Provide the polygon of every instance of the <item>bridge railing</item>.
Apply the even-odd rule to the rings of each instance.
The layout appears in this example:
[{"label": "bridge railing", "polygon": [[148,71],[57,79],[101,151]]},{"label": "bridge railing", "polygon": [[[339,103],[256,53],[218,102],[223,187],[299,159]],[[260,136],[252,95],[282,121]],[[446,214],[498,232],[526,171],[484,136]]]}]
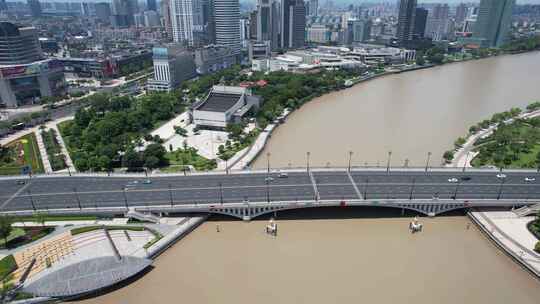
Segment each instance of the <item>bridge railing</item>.
[{"label": "bridge railing", "polygon": [[[71,208],[53,208],[4,211],[0,212],[1,215],[22,216],[29,216],[37,213],[48,214],[61,214],[65,215],[74,214],[101,214],[105,215],[118,214],[123,214],[131,210],[129,209],[143,212],[186,212],[190,213],[197,212],[210,212],[214,209],[233,208],[258,208],[274,206],[296,208],[306,207],[343,206],[372,206],[391,207],[398,204],[437,205],[438,204],[463,204],[467,207],[484,207],[505,206],[509,207],[513,206],[532,205],[540,203],[540,200],[521,201],[513,199],[476,199],[472,200],[460,199],[417,199],[413,200],[403,199],[370,199],[366,200],[354,199],[345,200],[339,199],[334,199],[330,200],[303,200],[279,201],[229,202],[221,203],[217,202],[170,204],[157,204],[153,205],[145,204],[133,204],[128,206],[104,207],[97,206],[93,207]],[[118,202],[119,205],[124,202]]]},{"label": "bridge railing", "polygon": [[[65,177],[69,176],[78,177],[132,177],[136,178],[151,177],[197,176],[204,175],[228,175],[258,173],[263,174],[268,172],[268,168],[261,168],[257,169],[210,171],[205,171],[173,173],[161,173],[157,172],[153,173],[117,172],[56,172],[47,174],[21,175],[1,176],[0,180],[28,178],[57,177]],[[387,172],[391,173],[408,172],[426,172],[427,174],[437,172],[475,173],[486,172],[528,173],[533,174],[539,171],[535,169],[510,169],[482,168],[468,168],[464,171],[462,168],[450,167],[431,167],[426,170],[425,167],[392,167],[388,170],[384,167],[376,167],[352,166],[349,172]],[[309,171],[314,172],[345,172],[349,171],[349,167],[310,167]],[[306,167],[285,167],[283,168],[270,168],[271,173],[285,172],[289,173],[300,172],[307,172],[309,170]]]}]

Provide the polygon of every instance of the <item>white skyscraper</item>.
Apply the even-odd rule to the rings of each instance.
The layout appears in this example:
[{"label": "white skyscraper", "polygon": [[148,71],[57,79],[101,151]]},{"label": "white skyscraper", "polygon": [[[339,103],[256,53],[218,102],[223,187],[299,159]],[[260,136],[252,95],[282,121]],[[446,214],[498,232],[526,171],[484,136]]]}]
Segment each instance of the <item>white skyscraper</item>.
[{"label": "white skyscraper", "polygon": [[176,42],[184,42],[189,45],[193,45],[193,19],[192,4],[192,0],[171,0],[170,3],[171,7],[170,8],[172,29],[173,33],[173,40]]},{"label": "white skyscraper", "polygon": [[216,44],[230,47],[233,53],[239,53],[241,48],[240,33],[240,21],[239,0],[213,0],[215,19],[215,38]]},{"label": "white skyscraper", "polygon": [[182,42],[191,46],[197,43],[194,32],[201,32],[203,28],[203,16],[202,1],[198,0],[170,0],[170,10],[173,40],[176,42]]}]

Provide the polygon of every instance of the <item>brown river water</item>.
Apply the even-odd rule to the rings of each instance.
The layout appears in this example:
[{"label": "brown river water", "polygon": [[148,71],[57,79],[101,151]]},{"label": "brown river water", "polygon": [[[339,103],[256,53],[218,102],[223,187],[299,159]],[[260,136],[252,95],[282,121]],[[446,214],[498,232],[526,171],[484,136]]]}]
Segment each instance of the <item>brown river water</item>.
[{"label": "brown river water", "polygon": [[462,216],[421,219],[425,229],[422,233],[410,234],[407,228],[410,218],[370,218],[278,221],[279,232],[276,238],[264,234],[265,221],[243,222],[239,221],[219,222],[221,232],[216,232],[216,222],[205,223],[157,259],[153,270],[129,285],[100,297],[87,300],[82,303],[110,304],[165,303],[310,303],[314,304],[343,303],[411,303],[423,304],[442,303],[537,304],[540,297],[540,283],[493,245],[472,225],[467,229],[468,218]]},{"label": "brown river water", "polygon": [[[216,222],[205,223],[160,256],[154,263],[155,268],[128,285],[101,296],[82,301],[82,303],[117,304],[158,303],[384,303],[490,303],[540,304],[540,283],[487,240],[463,215],[421,219],[425,226],[423,232],[411,235],[406,227],[411,219],[387,216],[381,211],[380,218],[355,218],[279,220],[279,235],[275,238],[264,234],[265,221],[220,221],[221,232],[216,232]],[[407,157],[411,165],[424,166],[427,151],[433,152],[432,165],[440,164],[441,154],[451,147],[454,139],[465,134],[469,126],[495,113],[516,106],[524,106],[540,98],[540,53],[528,53],[456,64],[384,77],[317,98],[291,115],[285,124],[276,130],[261,157],[255,161],[254,167],[266,167],[266,153],[270,152],[271,167],[305,166],[307,150],[311,153],[311,165],[346,165],[349,151],[353,151],[353,165],[385,163],[388,150],[393,150],[392,163],[400,166]]]},{"label": "brown river water", "polygon": [[348,163],[348,151],[353,151],[353,165],[386,165],[388,151],[392,150],[392,164],[402,166],[407,158],[410,166],[424,166],[428,152],[432,152],[431,165],[440,165],[444,151],[452,148],[455,138],[466,135],[470,126],[496,113],[518,106],[523,107],[534,101],[540,100],[540,52],[512,55],[459,63],[387,76],[360,84],[348,89],[318,97],[291,114],[285,123],[275,130],[265,149],[254,163],[252,167],[265,168],[267,164],[266,154],[270,153],[271,167],[306,166],[306,152],[310,151],[310,164],[314,166],[344,166]]}]

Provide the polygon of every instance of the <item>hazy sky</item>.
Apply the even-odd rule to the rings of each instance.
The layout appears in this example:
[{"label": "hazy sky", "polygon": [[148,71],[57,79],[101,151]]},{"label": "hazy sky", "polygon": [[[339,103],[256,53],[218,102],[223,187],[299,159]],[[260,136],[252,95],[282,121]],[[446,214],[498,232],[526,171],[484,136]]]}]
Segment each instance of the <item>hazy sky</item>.
[{"label": "hazy sky", "polygon": [[[396,2],[399,0],[367,0],[363,1],[353,0],[332,0],[337,4],[360,4],[366,2],[376,3],[389,2]],[[458,4],[463,2],[466,3],[479,3],[480,0],[473,1],[461,0],[418,0],[419,3],[441,3]],[[540,0],[517,0],[517,4],[540,4]],[[251,2],[255,4],[256,0],[240,0],[240,2],[251,3]],[[319,5],[326,3],[326,0],[319,0]]]}]

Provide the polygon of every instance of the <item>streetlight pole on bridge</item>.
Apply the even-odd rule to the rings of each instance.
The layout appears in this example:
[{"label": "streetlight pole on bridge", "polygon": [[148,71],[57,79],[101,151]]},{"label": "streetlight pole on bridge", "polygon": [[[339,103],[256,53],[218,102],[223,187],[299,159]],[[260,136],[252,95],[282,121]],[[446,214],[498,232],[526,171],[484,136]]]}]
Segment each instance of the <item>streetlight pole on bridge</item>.
[{"label": "streetlight pole on bridge", "polygon": [[412,200],[413,198],[414,191],[415,185],[415,177],[414,179],[413,177],[412,182],[410,193],[409,200]]},{"label": "streetlight pole on bridge", "polygon": [[29,195],[30,200],[33,210],[36,211],[36,207],[34,201],[30,190],[27,190],[27,194]]},{"label": "streetlight pole on bridge", "polygon": [[222,184],[220,181],[219,185],[220,195],[220,204],[223,205],[223,191]]},{"label": "streetlight pole on bridge", "polygon": [[452,197],[453,200],[456,200],[457,198],[458,189],[460,185],[460,181],[458,181],[456,185],[454,193]]},{"label": "streetlight pole on bridge", "polygon": [[425,172],[427,172],[429,167],[429,164],[432,153],[430,152],[427,153],[427,158],[425,168]]},{"label": "streetlight pole on bridge", "polygon": [[505,182],[505,178],[501,178],[501,183],[500,183],[498,192],[497,199],[498,201],[501,198],[503,189],[503,186]]},{"label": "streetlight pole on bridge", "polygon": [[306,154],[307,158],[307,170],[309,173],[310,167],[310,153],[309,150]]},{"label": "streetlight pole on bridge", "polygon": [[390,151],[388,152],[387,165],[387,173],[389,173],[390,169],[390,163],[391,159],[392,151]]},{"label": "streetlight pole on bridge", "polygon": [[364,200],[367,200],[367,190],[369,181],[370,180],[366,178],[365,184],[364,187],[364,191],[363,196]]},{"label": "streetlight pole on bridge", "polygon": [[350,173],[351,169],[351,163],[352,159],[353,151],[349,151],[348,167],[348,170]]},{"label": "streetlight pole on bridge", "polygon": [[462,168],[462,172],[465,172],[468,159],[469,155],[468,151],[465,156],[465,160]]},{"label": "streetlight pole on bridge", "polygon": [[169,195],[171,208],[173,207],[173,197],[172,193],[171,184],[168,184]]},{"label": "streetlight pole on bridge", "polygon": [[82,206],[81,203],[76,187],[73,188],[73,189],[76,199],[76,200],[78,204],[79,209],[82,210]]},{"label": "streetlight pole on bridge", "polygon": [[127,198],[126,193],[124,188],[123,187],[122,191],[125,205],[126,209],[129,209],[128,201]]},{"label": "streetlight pole on bridge", "polygon": [[270,173],[270,155],[271,155],[269,151],[266,156],[267,156],[267,173]]},{"label": "streetlight pole on bridge", "polygon": [[269,185],[269,181],[270,180],[266,179],[266,192],[267,202],[270,203],[270,198]]}]

